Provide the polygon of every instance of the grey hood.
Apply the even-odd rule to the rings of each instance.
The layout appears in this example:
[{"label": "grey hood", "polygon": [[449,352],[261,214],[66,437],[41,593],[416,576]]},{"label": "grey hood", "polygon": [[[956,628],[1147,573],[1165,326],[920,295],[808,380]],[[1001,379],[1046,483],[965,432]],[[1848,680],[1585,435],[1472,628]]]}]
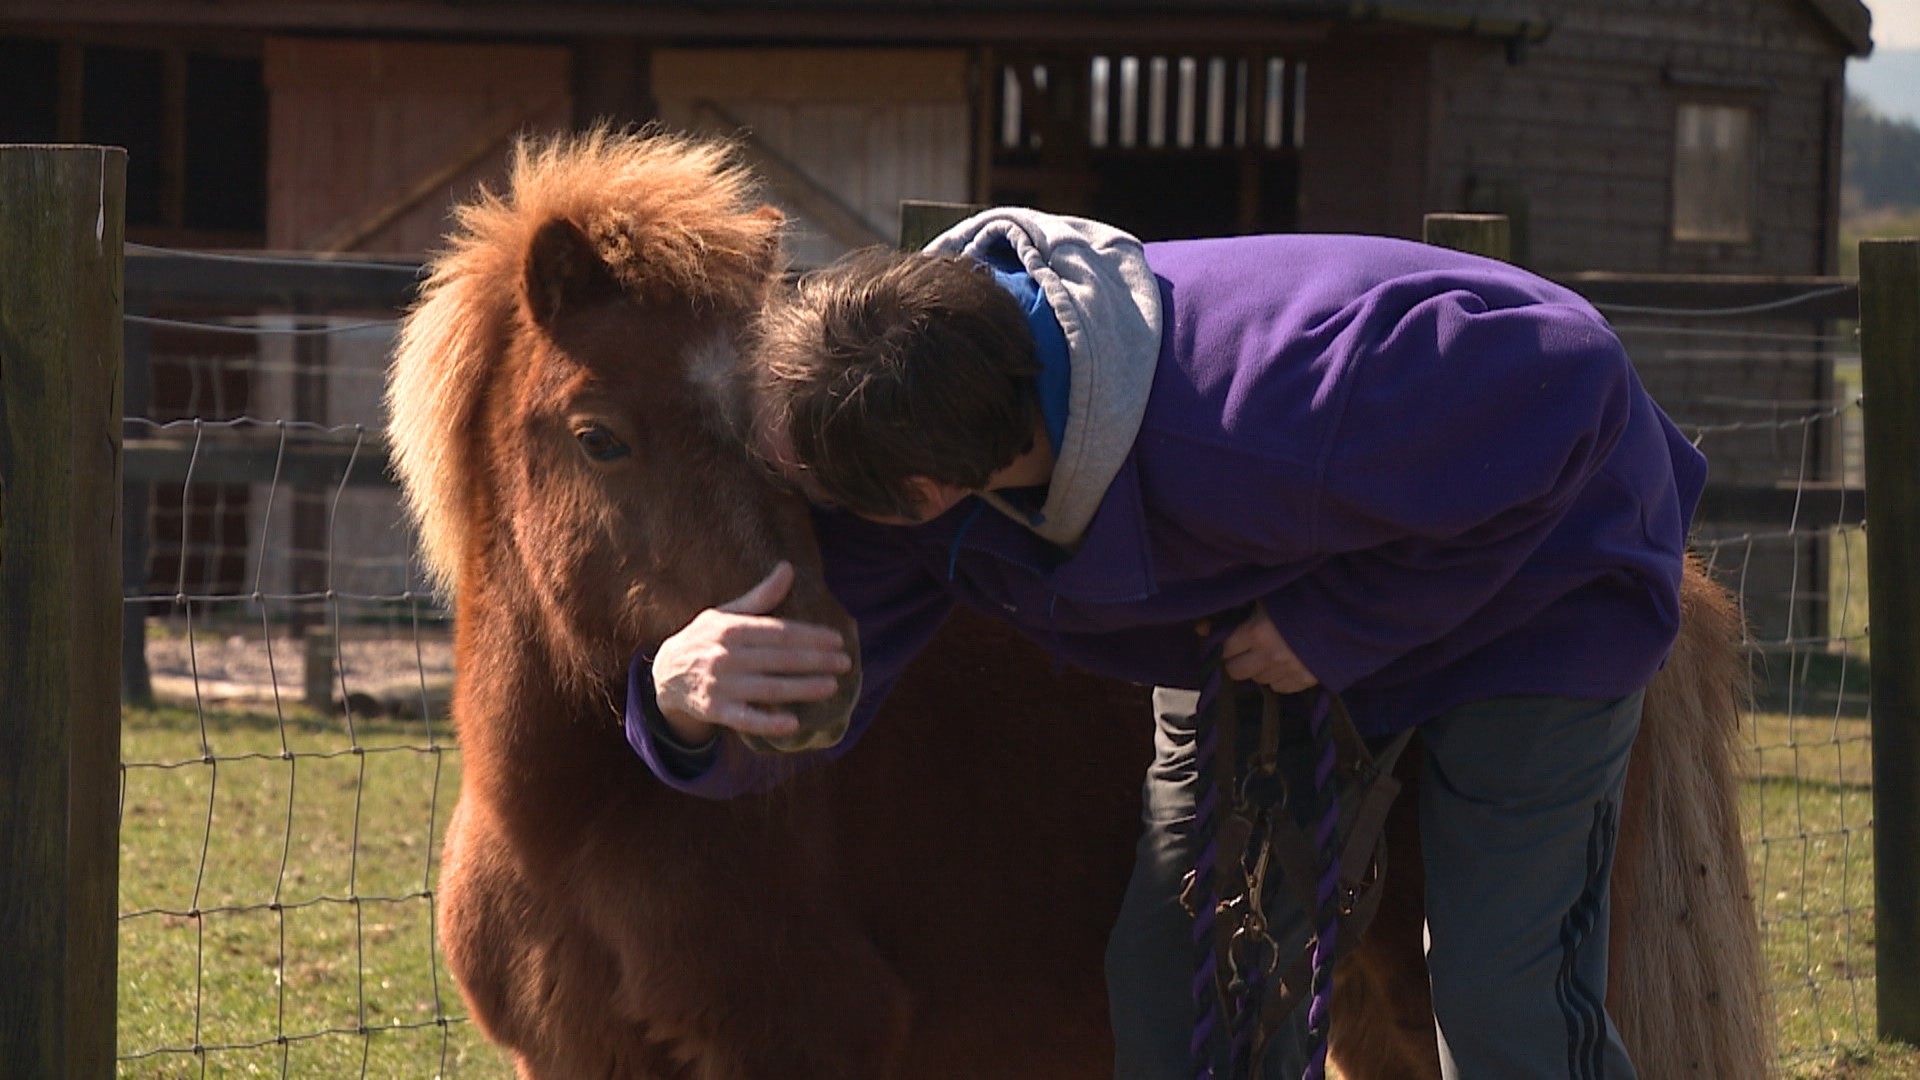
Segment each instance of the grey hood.
[{"label": "grey hood", "polygon": [[1134,442],[1153,382],[1161,344],[1162,314],[1158,284],[1137,237],[1099,222],[1018,208],[995,208],[970,217],[930,241],[925,250],[984,258],[992,249],[1008,244],[1042,291],[1068,341],[1070,376],[1067,422],[1043,509],[1037,523],[991,494],[988,501],[1051,542],[1070,548],[1077,544]]}]

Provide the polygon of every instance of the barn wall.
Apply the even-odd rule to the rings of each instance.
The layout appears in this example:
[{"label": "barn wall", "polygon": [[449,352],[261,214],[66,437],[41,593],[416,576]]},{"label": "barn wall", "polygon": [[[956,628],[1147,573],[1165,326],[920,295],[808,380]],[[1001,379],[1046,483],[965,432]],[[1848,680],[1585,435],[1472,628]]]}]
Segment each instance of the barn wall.
[{"label": "barn wall", "polygon": [[[1573,0],[1555,5],[1553,34],[1514,65],[1499,48],[1467,40],[1436,41],[1432,81],[1443,124],[1430,200],[1436,209],[1515,211],[1526,219],[1522,261],[1541,271],[1602,270],[1718,274],[1819,274],[1834,269],[1838,107],[1846,47],[1804,0]],[[1839,452],[1831,425],[1774,427],[1769,421],[1817,409],[1834,395],[1830,350],[1810,340],[1828,328],[1815,323],[1719,319],[1672,333],[1680,319],[1648,313],[1613,313],[1644,383],[1685,430],[1750,424],[1706,439],[1714,483],[1741,485],[1791,484],[1834,477]],[[1673,240],[1672,186],[1676,117],[1682,101],[1746,105],[1755,111],[1757,153],[1753,240],[1741,243]],[[1754,633],[1772,639],[1824,628],[1827,563],[1823,544],[1749,544],[1728,556],[1743,579]],[[1699,522],[1700,539],[1772,534],[1779,522]]]},{"label": "barn wall", "polygon": [[[746,135],[749,157],[769,179],[770,196],[791,219],[789,253],[798,266],[818,265],[864,243],[892,243],[898,231],[898,203],[906,198],[965,201],[969,193],[972,129],[967,53],[959,50],[776,49],[758,50],[664,50],[652,57],[653,85],[663,121],[674,127]],[[777,171],[781,161],[792,168],[792,177]],[[838,201],[838,210],[823,206],[823,200]]]},{"label": "barn wall", "polygon": [[[441,245],[451,205],[464,200],[483,182],[502,188],[510,140],[518,133],[566,130],[571,120],[569,51],[527,46],[272,38],[265,45],[265,79],[269,93],[268,246],[277,249],[393,253],[418,258]],[[377,486],[299,495],[313,507],[294,512],[292,491],[261,492],[249,505],[249,580],[261,580],[269,592],[299,591],[289,554],[294,548],[328,548],[331,587],[343,594],[392,595],[407,589],[407,539],[397,492]],[[284,339],[264,338],[253,407],[262,415],[384,428],[381,398],[392,330],[373,328],[325,338],[325,388],[318,415],[301,415],[294,388],[294,344]]]},{"label": "barn wall", "polygon": [[1434,102],[1429,90],[1431,44],[1425,36],[1341,33],[1307,51],[1306,115],[1302,164],[1300,221],[1302,231],[1366,233],[1418,238],[1423,214],[1435,208],[1428,201],[1436,155]]},{"label": "barn wall", "polygon": [[[286,249],[334,248],[415,255],[435,247],[447,226],[446,207],[468,196],[482,180],[503,181],[507,145],[516,132],[566,130],[571,120],[569,53],[564,49],[527,46],[273,38],[264,55],[270,114],[268,246]],[[391,224],[369,229],[379,215],[396,212]]]},{"label": "barn wall", "polygon": [[[1518,200],[1530,210],[1528,263],[1538,269],[1805,274],[1831,272],[1834,187],[1827,158],[1833,123],[1830,98],[1844,75],[1844,46],[1803,0],[1700,0],[1680,6],[1667,0],[1587,0],[1556,5],[1552,36],[1511,65],[1500,48],[1464,39],[1436,43],[1433,85],[1445,124],[1430,202],[1438,209],[1474,209],[1490,201]],[[1682,100],[1718,100],[1755,106],[1759,149],[1756,240],[1746,244],[1676,242],[1671,239],[1671,186],[1676,107]]]}]

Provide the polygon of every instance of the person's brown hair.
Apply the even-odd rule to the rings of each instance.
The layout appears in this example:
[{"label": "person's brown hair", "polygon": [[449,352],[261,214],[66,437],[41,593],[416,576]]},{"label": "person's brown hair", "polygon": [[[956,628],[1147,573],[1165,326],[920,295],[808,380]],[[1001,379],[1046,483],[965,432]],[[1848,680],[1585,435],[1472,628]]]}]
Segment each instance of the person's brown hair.
[{"label": "person's brown hair", "polygon": [[918,518],[918,499],[906,480],[919,475],[947,485],[976,490],[1032,446],[1039,410],[1034,381],[1039,369],[1030,332],[1018,304],[981,264],[965,257],[893,252],[878,248],[856,252],[802,278],[790,299],[772,304],[763,316],[756,346],[762,421],[785,431],[797,462],[826,497],[855,513]]}]

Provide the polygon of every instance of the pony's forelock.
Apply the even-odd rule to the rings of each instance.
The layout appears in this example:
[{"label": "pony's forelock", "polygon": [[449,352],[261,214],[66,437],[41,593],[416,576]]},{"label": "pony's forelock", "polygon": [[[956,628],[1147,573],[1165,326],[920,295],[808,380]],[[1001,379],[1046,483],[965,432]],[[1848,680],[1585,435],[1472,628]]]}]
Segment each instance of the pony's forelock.
[{"label": "pony's forelock", "polygon": [[651,132],[628,136],[597,127],[584,133],[521,140],[514,148],[506,192],[484,190],[458,210],[446,247],[431,260],[419,299],[402,321],[387,388],[390,445],[409,514],[419,531],[426,568],[436,588],[452,596],[478,514],[473,485],[478,462],[469,450],[483,388],[523,321],[522,281],[528,250],[538,230],[553,219],[568,219],[586,234],[628,294],[657,301],[671,297],[720,310],[747,309],[757,302],[776,264],[780,218],[757,212],[757,184],[726,142]]}]

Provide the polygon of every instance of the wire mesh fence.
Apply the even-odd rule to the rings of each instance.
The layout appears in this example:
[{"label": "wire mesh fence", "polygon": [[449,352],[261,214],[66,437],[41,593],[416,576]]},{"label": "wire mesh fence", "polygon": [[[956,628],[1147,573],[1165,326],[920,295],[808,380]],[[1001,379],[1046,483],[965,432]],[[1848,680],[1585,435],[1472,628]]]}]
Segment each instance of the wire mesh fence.
[{"label": "wire mesh fence", "polygon": [[1756,692],[1744,735],[1749,773],[1743,805],[1753,891],[1771,974],[1781,1062],[1790,1073],[1831,1061],[1839,1051],[1874,1039],[1873,868],[1868,621],[1859,351],[1852,323],[1756,321],[1751,308],[1711,313],[1604,306],[1657,399],[1709,457],[1715,485],[1733,485],[1739,497],[1708,499],[1693,539],[1716,573],[1740,598]]},{"label": "wire mesh fence", "polygon": [[416,1076],[505,1075],[496,1055],[481,1043],[437,954],[433,905],[440,837],[458,790],[459,756],[446,724],[452,665],[449,615],[419,581],[383,457],[378,405],[392,316],[183,312],[129,317],[144,370],[129,379],[128,454],[126,620],[137,664],[122,732],[119,1071],[126,1076]]},{"label": "wire mesh fence", "polygon": [[[193,306],[129,317],[129,337],[149,359],[142,386],[129,369],[127,614],[137,674],[123,732],[119,1043],[123,1076],[507,1076],[508,1069],[472,1028],[435,948],[433,911],[439,839],[458,792],[460,755],[445,721],[452,666],[449,615],[423,587],[385,466],[379,399],[392,310],[326,310],[298,304],[270,313]],[[1787,1066],[1823,1059],[1873,1036],[1872,887],[1864,531],[1860,498],[1858,357],[1850,327],[1785,321],[1745,307],[1718,313],[1616,305],[1608,310],[1654,395],[1712,459],[1715,489],[1698,522],[1697,544],[1744,605],[1758,690],[1748,727],[1747,835]]]}]

